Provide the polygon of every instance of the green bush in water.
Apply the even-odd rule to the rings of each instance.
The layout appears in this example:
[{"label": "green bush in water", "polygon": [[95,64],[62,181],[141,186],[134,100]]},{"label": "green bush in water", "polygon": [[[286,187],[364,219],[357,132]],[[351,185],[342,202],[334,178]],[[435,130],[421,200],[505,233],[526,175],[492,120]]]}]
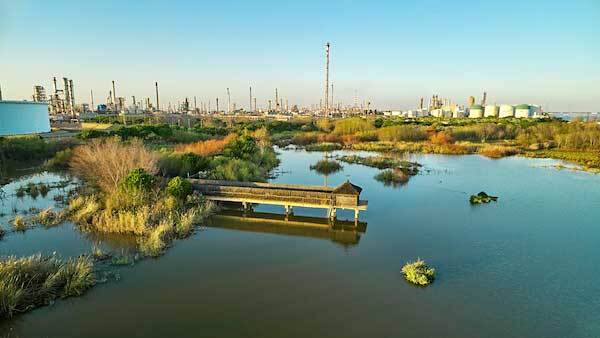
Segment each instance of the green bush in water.
[{"label": "green bush in water", "polygon": [[415,262],[407,263],[402,267],[402,272],[406,280],[414,284],[424,286],[428,285],[434,280],[435,274],[435,269],[429,267],[422,259],[417,259]]},{"label": "green bush in water", "polygon": [[120,182],[120,186],[122,190],[129,191],[144,191],[142,192],[150,191],[154,183],[154,176],[150,174],[142,168],[135,168]]},{"label": "green bush in water", "polygon": [[179,177],[175,177],[170,180],[167,185],[167,190],[166,190],[168,194],[179,199],[184,199],[192,193],[192,186],[190,182],[186,179]]},{"label": "green bush in water", "polygon": [[485,192],[481,192],[476,195],[471,195],[469,200],[471,204],[476,204],[489,203],[492,201],[497,201],[498,197],[494,196],[487,195]]},{"label": "green bush in water", "polygon": [[342,167],[337,161],[333,161],[324,159],[319,161],[315,164],[310,166],[310,169],[315,171],[322,175],[328,175],[339,171],[343,168]]}]

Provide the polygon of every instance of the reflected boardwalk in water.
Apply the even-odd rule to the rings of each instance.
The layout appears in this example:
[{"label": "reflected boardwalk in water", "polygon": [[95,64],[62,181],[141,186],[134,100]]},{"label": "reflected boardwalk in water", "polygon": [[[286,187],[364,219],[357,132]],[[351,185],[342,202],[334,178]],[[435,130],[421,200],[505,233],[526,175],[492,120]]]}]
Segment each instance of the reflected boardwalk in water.
[{"label": "reflected boardwalk in water", "polygon": [[365,222],[342,221],[338,220],[332,222],[326,218],[277,214],[260,212],[233,210],[225,210],[215,215],[208,221],[206,225],[211,227],[281,235],[307,237],[321,239],[328,239],[344,246],[352,246],[358,244],[362,234],[366,233],[367,223]]},{"label": "reflected boardwalk in water", "polygon": [[367,209],[368,201],[359,199],[362,188],[347,181],[336,187],[282,184],[215,180],[190,179],[194,189],[210,200],[222,202],[235,202],[242,203],[244,209],[248,209],[252,204],[267,204],[284,206],[286,215],[292,214],[292,207],[324,208],[328,210],[329,218],[336,219],[336,209],[354,210],[355,220],[359,219],[359,212]]}]

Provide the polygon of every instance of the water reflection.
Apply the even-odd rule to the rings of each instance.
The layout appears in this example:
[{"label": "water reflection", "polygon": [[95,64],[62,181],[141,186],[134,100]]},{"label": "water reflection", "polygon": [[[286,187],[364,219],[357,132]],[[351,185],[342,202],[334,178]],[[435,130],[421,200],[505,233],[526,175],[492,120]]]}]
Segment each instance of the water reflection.
[{"label": "water reflection", "polygon": [[321,239],[328,239],[335,243],[345,247],[358,245],[362,234],[366,232],[367,222],[360,222],[336,220],[335,222],[330,222],[328,218],[290,215],[286,217],[285,215],[270,213],[249,211],[245,212],[237,210],[224,210],[212,217],[207,226],[211,227],[263,233],[268,233],[289,236],[307,237]]}]

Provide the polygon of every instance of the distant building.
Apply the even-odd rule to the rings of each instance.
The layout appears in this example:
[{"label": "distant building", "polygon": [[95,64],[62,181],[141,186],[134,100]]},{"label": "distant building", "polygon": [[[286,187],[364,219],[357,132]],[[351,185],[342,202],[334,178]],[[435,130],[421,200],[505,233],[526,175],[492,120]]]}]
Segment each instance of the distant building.
[{"label": "distant building", "polygon": [[50,131],[50,127],[48,109],[48,103],[44,102],[14,101],[0,101],[0,136],[21,135],[43,133]]},{"label": "distant building", "polygon": [[495,105],[486,105],[484,111],[484,116],[487,117],[498,117],[499,115],[499,107]]},{"label": "distant building", "polygon": [[514,117],[515,113],[514,112],[514,108],[512,105],[504,104],[500,106],[499,111],[499,117],[501,118]]},{"label": "distant building", "polygon": [[482,118],[484,115],[484,111],[482,106],[480,105],[474,105],[469,108],[469,118]]},{"label": "distant building", "polygon": [[515,117],[518,118],[528,118],[532,116],[530,108],[530,105],[526,104],[520,104],[515,107]]}]

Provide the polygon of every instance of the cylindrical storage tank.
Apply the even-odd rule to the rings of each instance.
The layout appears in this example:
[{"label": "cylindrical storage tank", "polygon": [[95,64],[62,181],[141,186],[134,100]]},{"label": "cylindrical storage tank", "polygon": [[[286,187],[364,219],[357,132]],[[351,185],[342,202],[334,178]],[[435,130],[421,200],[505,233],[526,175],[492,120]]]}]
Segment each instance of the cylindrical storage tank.
[{"label": "cylindrical storage tank", "polygon": [[486,117],[498,117],[499,108],[495,105],[487,105],[485,106],[484,115]]},{"label": "cylindrical storage tank", "polygon": [[518,118],[528,118],[531,116],[530,113],[530,106],[527,104],[520,104],[515,107],[515,117]]},{"label": "cylindrical storage tank", "polygon": [[19,135],[45,133],[50,131],[50,127],[48,111],[48,104],[44,102],[14,101],[0,101],[0,136]]},{"label": "cylindrical storage tank", "polygon": [[504,104],[506,105],[501,105],[499,109],[499,116],[500,118],[513,117],[515,116],[514,109],[515,108],[511,105]]},{"label": "cylindrical storage tank", "polygon": [[469,118],[482,118],[484,113],[483,108],[481,105],[474,105],[470,107],[469,112]]}]

